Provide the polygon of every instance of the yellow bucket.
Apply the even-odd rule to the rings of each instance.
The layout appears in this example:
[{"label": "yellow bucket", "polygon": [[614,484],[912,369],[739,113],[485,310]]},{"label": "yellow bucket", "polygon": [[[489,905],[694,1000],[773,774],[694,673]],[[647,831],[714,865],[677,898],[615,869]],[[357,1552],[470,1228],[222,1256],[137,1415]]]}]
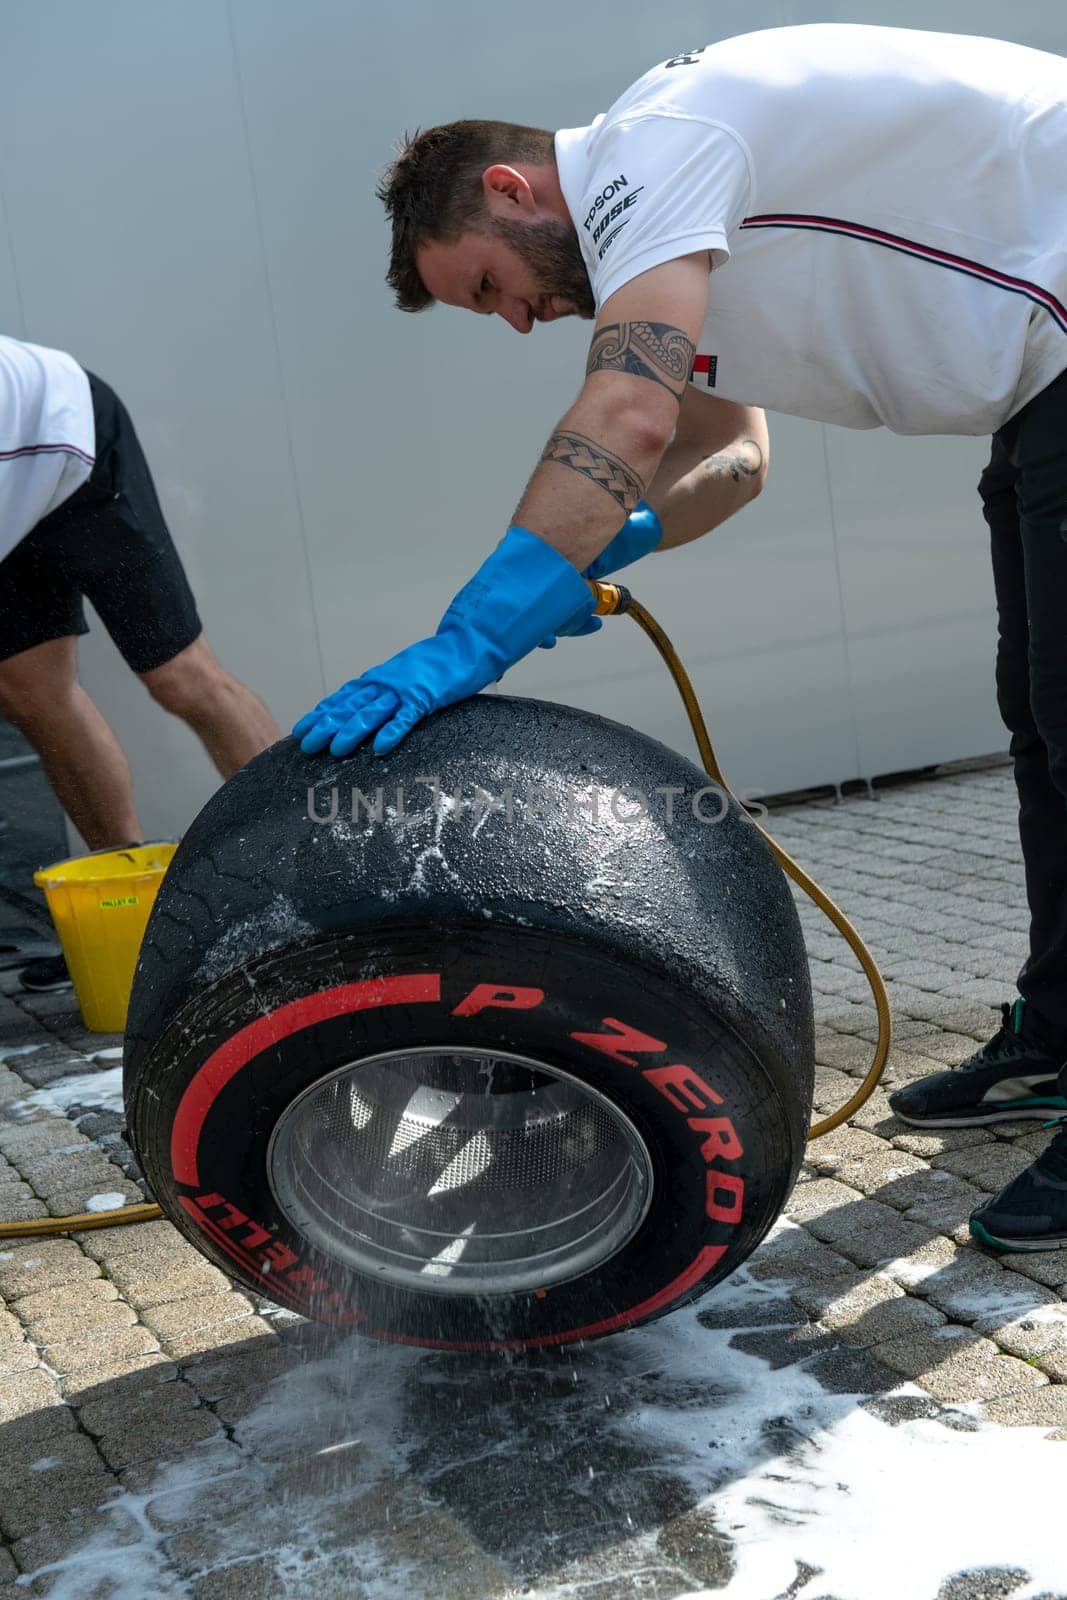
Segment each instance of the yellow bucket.
[{"label": "yellow bucket", "polygon": [[43,890],[65,956],[84,1023],[90,1031],[121,1032],[124,1028],[135,968],[148,917],[167,866],[177,848],[177,842],[157,842],[115,850],[105,850],[55,863],[34,873],[34,883]]}]

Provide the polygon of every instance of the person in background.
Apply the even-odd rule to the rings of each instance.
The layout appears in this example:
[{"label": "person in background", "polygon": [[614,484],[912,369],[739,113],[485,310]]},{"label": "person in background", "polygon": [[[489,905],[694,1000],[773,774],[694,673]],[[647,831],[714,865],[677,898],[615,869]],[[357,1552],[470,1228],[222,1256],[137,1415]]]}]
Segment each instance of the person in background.
[{"label": "person in background", "polygon": [[[91,850],[120,846],[141,838],[129,767],[116,735],[76,678],[76,638],[88,631],[82,600],[89,599],[124,659],[159,706],[189,724],[224,779],[277,739],[280,733],[262,701],[221,667],[203,635],[194,597],[163,517],[148,466],[125,407],[110,387],[63,352],[0,336],[0,711],[32,746],[63,809]],[[29,963],[20,980],[26,989],[56,989],[70,982],[61,956]]]}]

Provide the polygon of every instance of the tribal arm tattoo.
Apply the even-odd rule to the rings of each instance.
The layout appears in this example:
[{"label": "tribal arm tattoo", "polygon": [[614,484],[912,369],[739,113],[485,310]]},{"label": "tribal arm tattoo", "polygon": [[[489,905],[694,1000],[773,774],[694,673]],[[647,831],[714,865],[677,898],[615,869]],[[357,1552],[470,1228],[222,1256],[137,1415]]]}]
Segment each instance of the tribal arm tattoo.
[{"label": "tribal arm tattoo", "polygon": [[610,324],[598,328],[591,343],[586,372],[616,371],[647,378],[663,386],[680,402],[690,375],[696,347],[679,328],[660,322],[635,321]]},{"label": "tribal arm tattoo", "polygon": [[628,463],[591,438],[571,430],[559,429],[550,438],[541,457],[541,462],[552,462],[574,470],[609,493],[628,516],[645,493],[645,483]]},{"label": "tribal arm tattoo", "polygon": [[732,452],[707,455],[703,461],[705,471],[713,479],[731,479],[735,482],[740,482],[742,477],[755,477],[761,472],[764,459],[760,445],[752,439],[743,439]]}]

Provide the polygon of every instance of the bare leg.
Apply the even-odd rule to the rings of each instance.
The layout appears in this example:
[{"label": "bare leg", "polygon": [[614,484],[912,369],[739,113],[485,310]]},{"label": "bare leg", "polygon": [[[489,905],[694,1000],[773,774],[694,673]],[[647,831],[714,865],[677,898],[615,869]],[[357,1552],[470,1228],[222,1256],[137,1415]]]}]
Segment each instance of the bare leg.
[{"label": "bare leg", "polygon": [[140,676],[155,700],[170,712],[185,721],[199,737],[222,777],[227,778],[282,736],[267,709],[253,693],[222,668],[202,635],[167,663]]},{"label": "bare leg", "polygon": [[124,844],[142,836],[134,805],[128,763],[109,725],[75,678],[75,638],[67,636],[32,648],[0,662],[0,711],[22,734],[39,755],[46,776],[64,810],[91,850]]}]

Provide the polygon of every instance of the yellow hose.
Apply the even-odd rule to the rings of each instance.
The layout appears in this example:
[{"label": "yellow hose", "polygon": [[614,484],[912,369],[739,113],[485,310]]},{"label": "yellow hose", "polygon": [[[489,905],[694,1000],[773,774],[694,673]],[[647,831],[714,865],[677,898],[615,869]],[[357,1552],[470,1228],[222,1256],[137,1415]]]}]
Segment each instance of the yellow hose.
[{"label": "yellow hose", "polygon": [[[754,819],[749,818],[767,840],[779,865],[834,924],[857,956],[871,988],[878,1017],[878,1036],[870,1068],[858,1090],[832,1115],[814,1124],[809,1133],[809,1141],[827,1134],[857,1112],[870,1097],[882,1076],[892,1041],[892,1019],[884,983],[872,956],[842,911]],[[649,612],[620,585],[592,581],[598,615],[629,614],[650,639],[669,670],[685,706],[703,767],[719,786],[737,802],[718,765],[694,687],[669,638]]]},{"label": "yellow hose", "polygon": [[53,1235],[66,1232],[144,1222],[164,1217],[162,1209],[156,1203],[140,1203],[110,1211],[91,1212],[54,1218],[35,1219],[24,1221],[0,1223],[0,1238],[21,1238]]},{"label": "yellow hose", "polygon": [[[892,1026],[888,999],[880,973],[864,943],[841,910],[754,819],[749,819],[767,840],[779,865],[824,913],[853,949],[869,982],[878,1015],[878,1037],[871,1065],[857,1092],[832,1115],[812,1125],[808,1138],[813,1140],[835,1129],[863,1106],[880,1081],[891,1044]],[[620,585],[593,582],[597,615],[626,614],[632,617],[650,639],[669,670],[684,703],[703,766],[716,783],[737,802],[719,767],[697,697],[690,679],[667,635],[647,610]],[[115,1210],[0,1224],[0,1240],[54,1235],[66,1232],[144,1222],[161,1218],[164,1211],[155,1203],[143,1203]]]}]

